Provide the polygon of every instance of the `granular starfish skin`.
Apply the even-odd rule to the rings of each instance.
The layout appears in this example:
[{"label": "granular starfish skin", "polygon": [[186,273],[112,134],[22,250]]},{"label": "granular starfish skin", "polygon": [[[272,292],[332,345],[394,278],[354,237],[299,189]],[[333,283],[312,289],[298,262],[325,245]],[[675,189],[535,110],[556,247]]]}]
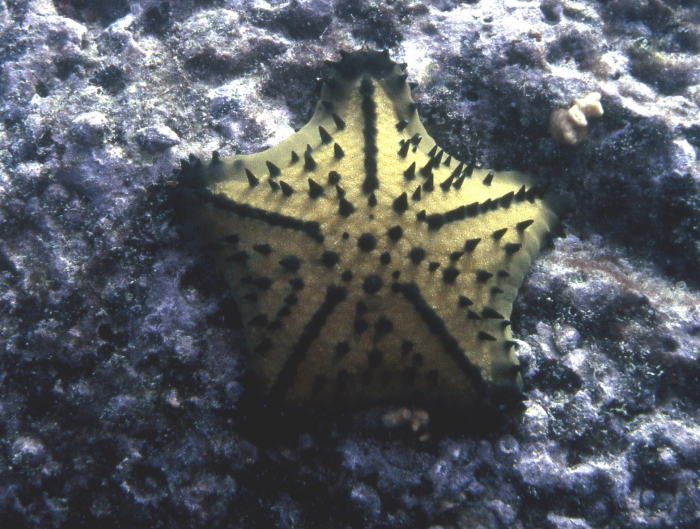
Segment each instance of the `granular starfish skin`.
[{"label": "granular starfish skin", "polygon": [[301,406],[390,403],[466,411],[484,404],[509,408],[522,401],[520,369],[509,327],[512,305],[527,270],[557,220],[544,198],[547,189],[518,172],[495,172],[458,161],[438,147],[420,123],[403,68],[389,59],[388,52],[361,51],[343,55],[324,84],[313,118],[300,131],[278,145],[257,154],[220,158],[216,152],[206,164],[195,157],[183,162],[178,187],[188,193],[188,215],[194,219],[232,290],[244,321],[251,357],[249,363],[258,385],[271,401]]}]

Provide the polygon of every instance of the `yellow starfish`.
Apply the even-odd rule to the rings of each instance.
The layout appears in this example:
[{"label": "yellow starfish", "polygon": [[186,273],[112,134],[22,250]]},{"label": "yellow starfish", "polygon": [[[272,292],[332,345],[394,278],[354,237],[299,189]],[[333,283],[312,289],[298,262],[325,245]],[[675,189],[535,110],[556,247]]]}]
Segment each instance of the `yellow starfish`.
[{"label": "yellow starfish", "polygon": [[488,171],[458,161],[439,148],[419,120],[402,65],[392,62],[387,52],[361,51],[343,55],[323,87],[321,98],[309,123],[288,139],[263,152],[223,159],[216,152],[206,165],[193,157],[183,163],[179,183],[191,193],[190,209],[205,238],[215,243],[214,257],[230,285],[244,320],[253,373],[271,400],[300,405],[389,402],[467,410],[484,403],[505,406],[521,401],[522,381],[508,322],[518,288],[556,218],[543,199],[546,190],[520,173]]}]

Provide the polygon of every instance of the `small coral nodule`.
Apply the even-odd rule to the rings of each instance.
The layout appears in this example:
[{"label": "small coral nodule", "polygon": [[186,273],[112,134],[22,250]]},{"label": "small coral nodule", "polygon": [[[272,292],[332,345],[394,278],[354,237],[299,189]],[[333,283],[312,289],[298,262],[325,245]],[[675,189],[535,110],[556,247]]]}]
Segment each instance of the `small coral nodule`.
[{"label": "small coral nodule", "polygon": [[575,99],[573,105],[568,109],[559,109],[553,112],[550,118],[549,126],[549,130],[556,142],[563,145],[577,145],[586,139],[588,132],[588,118],[599,117],[603,115],[603,109],[600,102],[601,94],[597,92],[592,92],[581,98]]}]

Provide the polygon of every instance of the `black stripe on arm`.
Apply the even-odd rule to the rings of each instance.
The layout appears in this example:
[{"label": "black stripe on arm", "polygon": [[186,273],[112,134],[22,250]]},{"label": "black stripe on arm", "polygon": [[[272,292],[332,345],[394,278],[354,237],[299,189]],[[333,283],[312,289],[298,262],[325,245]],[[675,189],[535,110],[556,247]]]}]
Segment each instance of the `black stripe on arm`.
[{"label": "black stripe on arm", "polygon": [[202,190],[196,191],[205,202],[210,202],[218,209],[234,213],[242,218],[247,218],[261,221],[271,226],[277,226],[302,232],[317,240],[321,237],[320,222],[310,221],[306,221],[274,212],[269,212],[262,209],[253,207],[249,205],[236,202],[222,194],[215,195],[208,191]]},{"label": "black stripe on arm", "polygon": [[364,122],[363,134],[364,136],[364,155],[365,177],[362,188],[365,193],[370,193],[379,188],[379,183],[377,175],[377,155],[378,151],[376,143],[377,135],[376,120],[377,122],[376,104],[373,97],[375,88],[371,81],[364,79],[361,83],[360,88],[360,92],[363,96],[361,106]]},{"label": "black stripe on arm", "polygon": [[288,390],[293,386],[299,365],[305,358],[312,344],[318,337],[335,307],[347,297],[347,290],[343,287],[331,284],[327,288],[325,299],[306,325],[297,342],[292,348],[287,360],[270,391],[270,400],[279,402],[284,398]]},{"label": "black stripe on arm", "polygon": [[499,207],[506,208],[510,207],[514,194],[510,192],[496,199],[489,199],[481,204],[477,202],[467,205],[463,205],[448,211],[441,213],[426,214],[425,222],[430,230],[439,230],[445,225],[454,222],[468,219],[498,209]]},{"label": "black stripe on arm", "polygon": [[432,334],[437,335],[445,351],[456,363],[464,374],[473,382],[477,398],[481,400],[487,397],[487,386],[480,372],[479,368],[470,362],[459,345],[458,341],[450,334],[444,322],[423,298],[418,286],[413,282],[400,283],[396,282],[392,286],[392,290],[403,295],[414,308],[420,317],[425,323]]}]

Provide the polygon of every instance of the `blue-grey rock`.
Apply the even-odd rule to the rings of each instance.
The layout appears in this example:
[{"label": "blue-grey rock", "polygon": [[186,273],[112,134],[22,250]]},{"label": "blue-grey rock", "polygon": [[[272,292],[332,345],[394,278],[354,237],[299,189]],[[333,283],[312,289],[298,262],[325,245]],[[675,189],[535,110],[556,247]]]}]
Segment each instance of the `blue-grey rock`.
[{"label": "blue-grey rock", "polygon": [[381,500],[377,491],[373,488],[363,483],[357,483],[352,488],[349,495],[349,500],[351,504],[356,510],[361,518],[366,523],[370,523],[376,520],[380,517],[382,509]]},{"label": "blue-grey rock", "polygon": [[158,124],[141,129],[138,133],[139,141],[146,150],[153,152],[161,151],[173,146],[180,144],[180,139],[176,133],[170,128],[163,124]]},{"label": "blue-grey rock", "polygon": [[535,487],[544,491],[553,491],[559,484],[566,470],[565,452],[557,445],[553,443],[532,443],[523,447],[521,458],[516,468],[517,468],[524,483]]},{"label": "blue-grey rock", "polygon": [[109,131],[109,123],[107,117],[100,112],[94,111],[79,115],[73,120],[72,127],[72,131],[76,141],[84,145],[91,146],[96,146],[103,143],[106,135]]},{"label": "blue-grey rock", "polygon": [[[699,55],[698,8],[694,2],[653,1],[425,2],[316,1],[225,2],[165,1],[56,2],[31,0],[0,3],[0,520],[9,527],[255,527],[489,527],[699,527],[699,475],[700,285]],[[253,152],[282,141],[305,123],[318,99],[325,61],[362,46],[385,48],[397,62],[405,61],[420,115],[431,133],[453,156],[498,169],[522,170],[550,182],[567,238],[557,238],[536,261],[516,300],[511,323],[523,369],[525,408],[499,430],[483,433],[430,427],[418,434],[381,425],[392,406],[305,418],[280,431],[257,423],[239,317],[226,283],[184,226],[175,226],[169,194],[180,158]],[[549,115],[589,92],[600,92],[604,114],[588,123],[588,139],[575,147],[557,145],[548,132]]]},{"label": "blue-grey rock", "polygon": [[492,500],[489,504],[489,508],[495,513],[500,523],[506,526],[513,524],[517,518],[517,510],[512,507],[512,506],[505,503],[498,499]]},{"label": "blue-grey rock", "polygon": [[554,529],[588,529],[591,527],[584,519],[562,516],[551,513],[547,517],[547,523]]}]

